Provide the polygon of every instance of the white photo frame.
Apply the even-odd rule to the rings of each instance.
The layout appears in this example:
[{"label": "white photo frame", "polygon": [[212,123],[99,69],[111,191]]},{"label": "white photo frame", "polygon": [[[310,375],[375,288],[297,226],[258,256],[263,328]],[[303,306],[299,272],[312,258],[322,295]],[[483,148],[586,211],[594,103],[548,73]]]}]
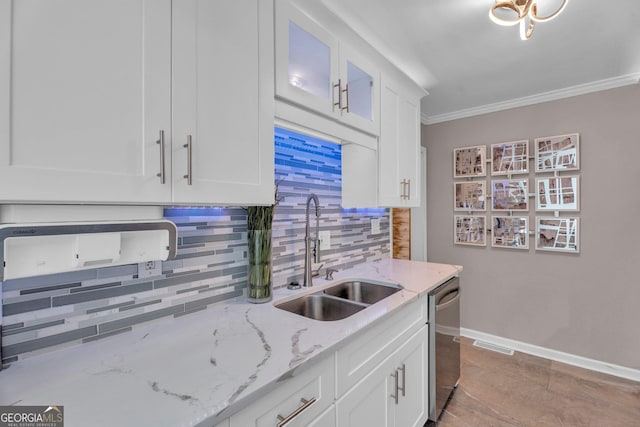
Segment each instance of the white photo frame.
[{"label": "white photo frame", "polygon": [[492,210],[497,211],[529,211],[529,197],[528,178],[517,179],[492,180],[491,192],[492,206]]},{"label": "white photo frame", "polygon": [[476,181],[454,182],[454,211],[486,211],[486,181]]},{"label": "white photo frame", "polygon": [[536,250],[552,251],[570,253],[579,253],[579,217],[536,217]]},{"label": "white photo frame", "polygon": [[464,215],[454,215],[454,244],[480,246],[486,246],[486,216]]},{"label": "white photo frame", "polygon": [[579,196],[579,190],[580,176],[554,176],[552,177],[536,178],[536,185],[535,189],[536,197],[536,211],[580,211]]},{"label": "white photo frame", "polygon": [[579,157],[579,146],[580,138],[578,133],[569,134],[542,138],[538,138],[534,140],[535,150],[535,160],[536,168],[536,173],[544,172],[565,171],[580,170]]},{"label": "white photo frame", "polygon": [[492,144],[490,149],[491,163],[491,176],[518,174],[527,174],[529,171],[529,140],[518,141]]},{"label": "white photo frame", "polygon": [[528,217],[516,216],[492,216],[491,239],[491,247],[528,250],[529,248],[529,238]]},{"label": "white photo frame", "polygon": [[486,176],[486,146],[473,146],[454,149],[453,154],[454,178],[462,178]]}]

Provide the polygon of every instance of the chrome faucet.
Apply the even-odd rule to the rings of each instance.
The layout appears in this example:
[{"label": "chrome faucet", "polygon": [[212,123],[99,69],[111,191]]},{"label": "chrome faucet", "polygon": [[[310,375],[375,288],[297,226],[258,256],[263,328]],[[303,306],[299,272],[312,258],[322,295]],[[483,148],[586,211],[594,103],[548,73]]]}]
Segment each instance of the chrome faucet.
[{"label": "chrome faucet", "polygon": [[[309,287],[313,286],[312,279],[310,243],[313,241],[313,250],[314,262],[316,263],[320,262],[320,252],[319,229],[319,220],[320,214],[318,197],[313,193],[308,196],[306,203],[306,215],[305,238],[304,240],[305,244],[305,259],[304,270],[303,287]],[[315,238],[311,239],[309,235],[309,214],[310,204],[313,199],[315,206],[316,223],[315,232]]]}]

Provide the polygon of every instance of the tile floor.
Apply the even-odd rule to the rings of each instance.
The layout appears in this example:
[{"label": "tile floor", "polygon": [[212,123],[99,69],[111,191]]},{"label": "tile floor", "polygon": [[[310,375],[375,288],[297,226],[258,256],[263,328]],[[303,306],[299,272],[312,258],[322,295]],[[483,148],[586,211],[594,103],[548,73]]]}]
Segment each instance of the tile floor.
[{"label": "tile floor", "polygon": [[437,427],[479,427],[483,426],[510,427],[514,426],[543,427],[549,426],[640,427],[640,383],[586,370],[561,363],[517,352],[512,357],[472,346],[473,340],[462,338],[461,347],[461,380],[457,390],[438,423]]}]

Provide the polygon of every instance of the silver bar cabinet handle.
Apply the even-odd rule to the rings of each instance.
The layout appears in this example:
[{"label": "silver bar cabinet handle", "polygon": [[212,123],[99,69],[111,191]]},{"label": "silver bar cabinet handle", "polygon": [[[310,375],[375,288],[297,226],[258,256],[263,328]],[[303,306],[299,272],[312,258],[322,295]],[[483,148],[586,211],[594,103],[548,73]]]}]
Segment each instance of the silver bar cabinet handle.
[{"label": "silver bar cabinet handle", "polygon": [[[340,109],[342,109],[342,94],[341,79],[339,79],[337,84],[333,84],[333,89],[332,93],[335,94],[335,90],[337,87],[338,91],[338,102],[333,102],[333,107],[337,107],[336,106]],[[335,101],[335,97],[334,95],[334,99]]]},{"label": "silver bar cabinet handle", "polygon": [[299,407],[286,417],[280,415],[276,415],[279,422],[276,427],[283,427],[298,415],[314,403],[316,402],[316,398],[314,397],[308,400],[304,398],[300,399],[302,405]]},{"label": "silver bar cabinet handle", "polygon": [[348,83],[346,83],[345,85],[345,89],[341,91],[344,92],[345,92],[346,102],[345,108],[341,106],[341,110],[346,110],[347,113],[349,113],[349,92]]},{"label": "silver bar cabinet handle", "polygon": [[166,184],[165,171],[165,137],[164,130],[159,130],[159,139],[155,142],[160,145],[160,171],[157,175],[160,179],[162,184]]},{"label": "silver bar cabinet handle", "polygon": [[406,180],[407,184],[406,199],[409,200],[410,200],[410,194],[411,192],[410,181],[411,183],[410,179],[408,179]]},{"label": "silver bar cabinet handle", "polygon": [[395,400],[395,404],[398,405],[399,399],[399,379],[398,370],[396,369],[394,373],[390,376],[394,378],[395,388],[395,394],[391,394],[390,397],[391,397]]},{"label": "silver bar cabinet handle", "polygon": [[182,146],[187,149],[187,157],[188,155],[187,162],[188,167],[187,170],[187,175],[184,175],[184,178],[187,179],[187,185],[191,186],[192,184],[192,179],[193,175],[192,170],[192,155],[193,151],[192,146],[192,135],[187,135],[187,143]]},{"label": "silver bar cabinet handle", "polygon": [[406,374],[406,368],[404,363],[403,363],[401,368],[398,369],[401,371],[402,371],[402,387],[399,387],[399,390],[402,391],[402,395],[404,398],[405,394],[406,390],[405,391],[406,381],[406,377],[405,372]]}]

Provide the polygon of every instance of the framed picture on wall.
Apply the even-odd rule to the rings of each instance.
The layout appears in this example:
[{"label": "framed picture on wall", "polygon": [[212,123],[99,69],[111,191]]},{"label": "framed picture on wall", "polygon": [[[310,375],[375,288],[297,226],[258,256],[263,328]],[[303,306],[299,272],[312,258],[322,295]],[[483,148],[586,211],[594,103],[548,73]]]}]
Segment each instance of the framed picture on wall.
[{"label": "framed picture on wall", "polygon": [[525,174],[529,172],[529,139],[520,141],[501,143],[491,145],[491,175]]},{"label": "framed picture on wall", "polygon": [[523,179],[505,180],[492,180],[492,190],[491,194],[492,202],[492,209],[495,211],[529,211],[529,202],[528,179],[524,178]]},{"label": "framed picture on wall", "polygon": [[486,216],[462,215],[454,215],[454,244],[472,245],[479,246],[486,246]]},{"label": "framed picture on wall", "polygon": [[558,177],[536,178],[536,211],[579,211],[579,176],[560,176]]},{"label": "framed picture on wall", "polygon": [[579,218],[575,217],[536,217],[536,250],[554,251],[574,253],[579,253]]},{"label": "framed picture on wall", "polygon": [[454,171],[454,178],[463,178],[481,176],[486,176],[486,146],[474,146],[472,147],[467,147],[454,149],[453,155]]},{"label": "framed picture on wall", "polygon": [[529,240],[528,217],[504,216],[492,216],[491,241],[491,247],[519,249],[529,249]]},{"label": "framed picture on wall", "polygon": [[543,172],[564,171],[579,170],[579,133],[549,137],[535,139],[535,154],[536,172]]},{"label": "framed picture on wall", "polygon": [[486,211],[486,181],[468,181],[466,182],[458,182],[454,183],[454,210],[459,211]]}]

